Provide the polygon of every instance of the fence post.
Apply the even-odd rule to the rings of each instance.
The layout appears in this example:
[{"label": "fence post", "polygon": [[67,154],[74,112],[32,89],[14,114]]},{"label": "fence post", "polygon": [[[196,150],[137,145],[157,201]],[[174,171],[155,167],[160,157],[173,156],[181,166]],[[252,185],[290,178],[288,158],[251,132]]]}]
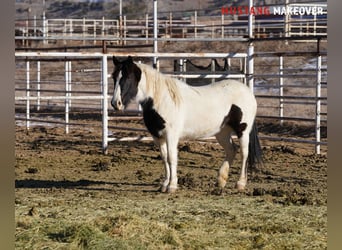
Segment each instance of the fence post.
[{"label": "fence post", "polygon": [[180,72],[184,72],[184,67],[183,69],[184,65],[184,59],[179,59],[179,70]]},{"label": "fence post", "polygon": [[85,45],[85,41],[86,31],[86,22],[85,17],[83,17],[82,22],[82,31],[83,45]]},{"label": "fence post", "polygon": [[37,111],[41,110],[40,109],[40,87],[41,89],[40,82],[40,61],[37,61]]},{"label": "fence post", "polygon": [[37,20],[36,15],[34,15],[33,20],[33,36],[36,37],[37,37]]},{"label": "fence post", "polygon": [[[185,63],[183,58],[180,58],[179,61],[179,72],[180,72],[184,73],[185,71],[185,67],[184,63]],[[177,60],[175,60],[175,71],[177,71]],[[185,79],[181,77],[178,77],[179,80],[184,80],[186,83],[186,77]]]},{"label": "fence post", "polygon": [[254,91],[254,76],[253,78],[254,70],[254,47],[253,42],[250,42],[248,46],[247,59],[247,84],[252,91]]},{"label": "fence post", "polygon": [[47,41],[46,37],[47,39],[47,22],[45,14],[45,10],[43,13],[43,44],[47,44],[48,39]]},{"label": "fence post", "polygon": [[172,31],[173,19],[172,12],[170,12],[169,15],[169,35],[171,39],[172,37]]},{"label": "fence post", "polygon": [[224,39],[224,15],[222,12],[221,17],[221,38]]},{"label": "fence post", "polygon": [[149,43],[148,39],[149,35],[149,25],[148,27],[149,23],[149,17],[147,12],[145,15],[145,34],[146,42],[144,43],[148,44]]},{"label": "fence post", "polygon": [[195,35],[194,33],[196,39],[197,37],[197,11],[195,11],[194,16],[195,21],[194,19],[194,25],[195,25],[194,29]]},{"label": "fence post", "polygon": [[211,38],[214,39],[215,35],[215,24],[212,20],[211,25],[212,28],[211,31],[212,35],[211,33]]},{"label": "fence post", "polygon": [[123,45],[123,25],[122,14],[120,14],[119,19],[119,33],[120,41],[120,45]]},{"label": "fence post", "polygon": [[[213,59],[211,59],[211,71],[214,75],[216,70],[215,67],[215,60]],[[211,83],[215,83],[215,78],[212,78]]]},{"label": "fence post", "polygon": [[105,18],[103,15],[102,20],[102,26],[101,30],[102,40],[105,35]]},{"label": "fence post", "polygon": [[70,98],[70,81],[69,77],[70,77],[69,71],[70,71],[69,61],[65,61],[65,98],[66,96],[65,103],[65,133],[68,134],[69,132],[69,117],[70,101],[69,96]]},{"label": "fence post", "polygon": [[[253,41],[249,40],[247,55],[248,64],[247,67],[247,83],[250,89],[254,92],[254,75],[253,77],[254,71],[254,46]],[[249,39],[252,39],[254,35],[253,34],[253,15],[251,14],[249,14],[248,19],[248,35]],[[253,0],[249,0],[249,8],[250,10],[253,6]]]},{"label": "fence post", "polygon": [[[240,65],[241,67],[241,71],[243,71],[243,74],[246,76],[247,76],[247,60],[248,56],[247,56],[243,58]],[[244,77],[242,80],[244,84],[247,84],[247,78],[248,77]]]},{"label": "fence post", "polygon": [[30,99],[29,101],[30,93],[30,63],[28,59],[27,58],[26,65],[26,98],[27,96],[26,103],[26,129],[29,130],[30,126]]},{"label": "fence post", "polygon": [[317,75],[316,94],[316,143],[315,150],[316,154],[320,154],[320,141],[321,133],[320,124],[321,114],[320,116],[321,110],[321,99],[320,101],[321,95],[321,66],[322,60],[321,55],[318,55],[317,60],[317,70],[316,68]]},{"label": "fence post", "polygon": [[[157,6],[157,0],[154,0],[153,11],[153,53],[155,53],[155,55],[158,51],[158,29]],[[154,56],[153,59],[153,67],[157,69],[158,70],[159,68],[157,64],[158,64],[158,61],[156,56]]]},{"label": "fence post", "polygon": [[[291,26],[290,21],[290,15],[284,15],[284,22],[285,20],[284,25],[285,37],[290,37],[291,35],[290,33],[291,29],[290,24]],[[285,8],[287,9],[289,5],[289,0],[285,0]],[[286,44],[288,44],[288,42],[286,39]]]},{"label": "fence post", "polygon": [[[64,39],[65,37],[66,37],[67,27],[67,23],[66,19],[64,19],[63,30],[62,34],[63,32],[62,36],[63,34]],[[66,45],[66,40],[65,39],[63,40],[63,44]]]},{"label": "fence post", "polygon": [[[69,61],[68,70],[69,78],[68,76],[69,80],[69,86],[68,84],[69,89],[68,87],[69,92],[69,96],[71,97],[71,93],[72,89],[71,90],[72,86],[72,72],[71,61]],[[73,100],[69,99],[69,108],[71,108],[71,105],[72,101]]]},{"label": "fence post", "polygon": [[124,26],[123,24],[123,33],[124,41],[123,39],[124,44],[125,46],[127,42],[126,39],[128,27],[127,26],[127,19],[125,14],[123,17]]},{"label": "fence post", "polygon": [[284,120],[283,119],[284,113],[283,115],[284,109],[284,104],[283,93],[284,89],[283,78],[283,56],[280,56],[279,59],[279,97],[280,95],[279,104],[279,109],[280,125],[283,125]]},{"label": "fence post", "polygon": [[72,37],[73,35],[73,27],[74,23],[73,25],[73,19],[70,19],[69,22],[69,36]]},{"label": "fence post", "polygon": [[107,154],[108,152],[108,99],[108,75],[107,70],[108,72],[107,65],[107,56],[105,53],[102,57],[102,150],[103,154]]},{"label": "fence post", "polygon": [[94,40],[93,44],[96,45],[96,41],[97,43],[96,38],[96,21],[94,18],[93,23],[93,34]]},{"label": "fence post", "polygon": [[315,12],[314,16],[313,25],[313,35],[316,36],[317,24],[317,16]]}]

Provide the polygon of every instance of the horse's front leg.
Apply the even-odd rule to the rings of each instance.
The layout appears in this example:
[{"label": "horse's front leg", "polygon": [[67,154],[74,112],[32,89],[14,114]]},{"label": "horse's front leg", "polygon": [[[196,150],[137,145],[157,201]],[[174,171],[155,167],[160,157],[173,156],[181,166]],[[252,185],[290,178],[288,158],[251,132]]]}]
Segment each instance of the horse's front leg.
[{"label": "horse's front leg", "polygon": [[164,165],[165,173],[165,175],[163,183],[160,190],[162,191],[160,192],[167,192],[170,181],[170,167],[168,161],[168,154],[167,145],[165,140],[158,140],[161,157]]},{"label": "horse's front leg", "polygon": [[167,161],[169,166],[170,172],[170,181],[168,187],[167,192],[172,193],[174,193],[177,189],[178,180],[177,173],[178,153],[178,148],[177,150],[179,140],[177,136],[168,134],[166,144],[167,142]]}]

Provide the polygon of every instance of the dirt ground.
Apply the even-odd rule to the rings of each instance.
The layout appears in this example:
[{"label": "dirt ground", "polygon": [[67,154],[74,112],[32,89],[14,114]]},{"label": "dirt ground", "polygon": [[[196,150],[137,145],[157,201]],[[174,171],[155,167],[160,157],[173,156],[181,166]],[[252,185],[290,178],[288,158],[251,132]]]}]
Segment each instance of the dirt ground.
[{"label": "dirt ground", "polygon": [[[198,200],[248,199],[252,201],[284,207],[321,208],[326,212],[327,200],[327,154],[315,155],[312,145],[279,142],[261,141],[264,154],[264,167],[249,172],[249,180],[246,190],[240,194],[234,187],[239,175],[239,156],[230,170],[229,181],[222,196],[216,196],[215,191],[217,172],[225,154],[218,144],[213,141],[207,142],[182,142],[179,146],[179,167],[178,171],[179,189],[176,194],[171,195],[158,193],[164,172],[158,150],[152,141],[118,141],[110,142],[108,155],[101,154],[101,136],[100,129],[75,127],[71,127],[70,134],[66,135],[63,127],[33,127],[27,132],[24,127],[17,126],[15,149],[16,163],[15,168],[17,243],[17,249],[41,247],[41,249],[53,249],[48,247],[44,248],[36,242],[46,242],[46,239],[34,239],[39,230],[33,227],[33,218],[40,222],[63,215],[63,220],[83,220],[89,212],[94,216],[105,206],[109,209],[123,199],[133,201],[153,201],[169,199],[187,203]],[[141,119],[133,122],[117,121],[115,125],[122,126],[143,127]],[[133,132],[114,131],[114,137],[133,136]],[[47,232],[49,240],[66,243],[61,237]],[[323,224],[319,230],[326,231],[326,215],[323,215]],[[97,204],[98,208],[91,207],[89,202]],[[29,231],[31,236],[20,237]],[[169,249],[183,249],[180,247],[172,247]],[[210,247],[221,248],[214,244]],[[146,132],[139,135],[148,135]],[[319,246],[325,248],[325,244]]]},{"label": "dirt ground", "polygon": [[[101,153],[101,133],[100,128],[90,128],[70,127],[70,134],[65,134],[63,127],[47,127],[35,126],[28,131],[23,127],[16,127],[16,188],[41,188],[83,186],[110,187],[114,192],[116,186],[120,186],[120,191],[130,190],[133,186],[137,186],[136,191],[141,191],[140,184],[153,190],[158,187],[162,179],[164,172],[158,149],[152,141],[118,141],[110,142],[107,156]],[[245,195],[269,195],[277,202],[284,202],[284,196],[291,202],[305,204],[326,204],[327,188],[327,159],[326,148],[323,147],[321,156],[314,154],[314,145],[280,142],[273,142],[262,140],[264,165],[258,169],[249,169],[249,181]],[[210,193],[214,187],[218,169],[222,162],[224,155],[223,149],[213,140],[205,141],[181,142],[179,146],[179,187],[181,192],[189,192]],[[260,136],[264,136],[263,130],[284,135],[290,131],[306,137],[310,135],[310,130],[303,128],[283,126],[281,131],[278,126],[267,124],[259,125]],[[230,170],[229,182],[225,191],[229,194],[235,194],[234,185],[238,178],[240,169],[240,155],[238,154],[233,166]],[[116,121],[113,128],[121,128],[130,127],[144,129],[142,119],[128,121],[124,118]],[[148,132],[139,132],[119,131],[114,129],[110,131],[115,138],[123,138],[141,136],[149,137]]]}]

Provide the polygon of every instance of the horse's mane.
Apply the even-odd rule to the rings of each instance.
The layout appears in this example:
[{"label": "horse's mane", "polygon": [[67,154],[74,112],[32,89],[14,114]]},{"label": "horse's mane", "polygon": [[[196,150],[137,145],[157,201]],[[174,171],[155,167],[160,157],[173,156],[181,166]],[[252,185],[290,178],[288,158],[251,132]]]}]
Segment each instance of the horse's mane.
[{"label": "horse's mane", "polygon": [[177,79],[164,75],[156,70],[150,66],[145,64],[137,64],[138,66],[142,71],[145,75],[146,79],[146,87],[148,92],[152,92],[154,96],[154,99],[155,105],[159,106],[160,102],[164,100],[161,99],[164,92],[168,91],[171,99],[175,104],[176,106],[180,104],[181,100],[181,94],[178,86],[177,85]]}]

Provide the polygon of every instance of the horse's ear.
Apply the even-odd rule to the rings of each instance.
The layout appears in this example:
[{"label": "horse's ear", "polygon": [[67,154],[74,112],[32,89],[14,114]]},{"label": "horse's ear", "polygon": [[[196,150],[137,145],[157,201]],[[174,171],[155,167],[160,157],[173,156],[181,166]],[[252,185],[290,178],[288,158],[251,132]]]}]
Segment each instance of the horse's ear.
[{"label": "horse's ear", "polygon": [[113,57],[113,62],[115,66],[117,66],[121,63],[114,55]]},{"label": "horse's ear", "polygon": [[133,58],[130,56],[128,56],[127,61],[129,64],[133,63]]},{"label": "horse's ear", "polygon": [[135,65],[134,70],[135,77],[138,83],[141,79],[141,76],[142,72],[140,68],[139,67]]}]

